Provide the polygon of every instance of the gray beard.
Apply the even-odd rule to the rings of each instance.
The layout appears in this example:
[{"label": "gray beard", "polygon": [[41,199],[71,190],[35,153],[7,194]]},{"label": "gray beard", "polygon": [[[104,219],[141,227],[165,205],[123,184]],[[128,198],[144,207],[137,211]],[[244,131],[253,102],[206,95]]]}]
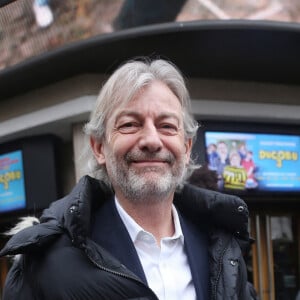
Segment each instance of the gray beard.
[{"label": "gray beard", "polygon": [[[138,172],[130,168],[130,161],[141,157],[145,158],[146,154],[134,154],[130,153],[125,156],[125,159],[121,159],[117,160],[111,153],[108,158],[112,167],[110,171],[111,175],[110,175],[113,186],[121,191],[126,199],[135,203],[141,203],[148,204],[160,202],[175,191],[176,187],[181,183],[185,174],[185,168],[183,156],[179,163],[178,162],[176,167],[163,171],[165,169],[158,167],[151,167],[142,169]],[[175,159],[169,152],[167,155],[167,161],[173,166]],[[155,158],[155,154],[148,154],[147,157]],[[153,174],[147,174],[147,172],[155,173]]]}]

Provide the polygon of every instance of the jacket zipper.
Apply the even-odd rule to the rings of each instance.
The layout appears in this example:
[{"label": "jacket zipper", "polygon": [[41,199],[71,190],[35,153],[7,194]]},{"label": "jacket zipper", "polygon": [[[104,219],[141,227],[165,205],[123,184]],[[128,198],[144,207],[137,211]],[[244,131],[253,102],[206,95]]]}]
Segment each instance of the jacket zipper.
[{"label": "jacket zipper", "polygon": [[136,278],[133,277],[123,273],[112,270],[103,266],[99,264],[85,251],[85,252],[87,256],[94,265],[100,269],[104,271],[108,272],[117,276],[123,277],[124,278],[133,280],[139,284],[141,284],[145,287],[149,289],[152,293],[155,299],[159,300],[153,291],[141,281]]},{"label": "jacket zipper", "polygon": [[212,289],[212,300],[216,300],[217,298],[217,287],[222,271],[222,264],[224,256],[228,248],[230,241],[229,241],[225,248],[223,250],[220,258],[218,264],[218,272],[215,285],[214,286]]}]

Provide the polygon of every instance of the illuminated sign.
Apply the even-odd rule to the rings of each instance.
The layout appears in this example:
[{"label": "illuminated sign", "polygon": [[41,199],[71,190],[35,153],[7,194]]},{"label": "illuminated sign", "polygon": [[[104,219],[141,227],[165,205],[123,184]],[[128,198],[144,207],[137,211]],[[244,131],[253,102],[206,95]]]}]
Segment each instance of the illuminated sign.
[{"label": "illuminated sign", "polygon": [[220,189],[243,190],[282,191],[300,191],[300,136],[275,134],[245,133],[207,131],[205,135],[206,156],[210,169],[215,170],[218,174],[219,181],[218,184]]},{"label": "illuminated sign", "polygon": [[23,168],[22,151],[15,151],[1,155],[0,156],[0,212],[4,212],[26,208],[26,205],[25,189]]}]

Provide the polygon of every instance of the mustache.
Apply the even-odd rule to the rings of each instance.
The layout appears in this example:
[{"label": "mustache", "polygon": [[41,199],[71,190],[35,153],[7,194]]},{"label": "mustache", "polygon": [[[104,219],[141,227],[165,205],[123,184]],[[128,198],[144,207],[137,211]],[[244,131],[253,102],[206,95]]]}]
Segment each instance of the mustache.
[{"label": "mustache", "polygon": [[125,161],[129,163],[131,162],[142,161],[159,161],[166,162],[170,164],[174,162],[175,160],[175,158],[173,154],[169,152],[163,153],[142,152],[140,152],[142,151],[130,151],[132,152],[128,152],[125,156]]}]

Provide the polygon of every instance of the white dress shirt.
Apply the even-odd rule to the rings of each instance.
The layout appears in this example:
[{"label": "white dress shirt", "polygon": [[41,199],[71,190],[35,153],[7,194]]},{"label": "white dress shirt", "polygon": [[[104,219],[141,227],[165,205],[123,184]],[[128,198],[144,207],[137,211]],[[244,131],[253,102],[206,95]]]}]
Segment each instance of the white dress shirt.
[{"label": "white dress shirt", "polygon": [[149,286],[154,292],[160,300],[181,300],[185,299],[192,300],[196,299],[196,295],[188,260],[184,248],[184,238],[176,209],[174,205],[172,207],[172,212],[175,231],[174,235],[171,237],[166,237],[161,240],[159,247],[153,235],[145,230],[134,221],[121,206],[116,198],[115,200],[116,206],[121,218],[125,225],[134,244],[145,274]]}]

